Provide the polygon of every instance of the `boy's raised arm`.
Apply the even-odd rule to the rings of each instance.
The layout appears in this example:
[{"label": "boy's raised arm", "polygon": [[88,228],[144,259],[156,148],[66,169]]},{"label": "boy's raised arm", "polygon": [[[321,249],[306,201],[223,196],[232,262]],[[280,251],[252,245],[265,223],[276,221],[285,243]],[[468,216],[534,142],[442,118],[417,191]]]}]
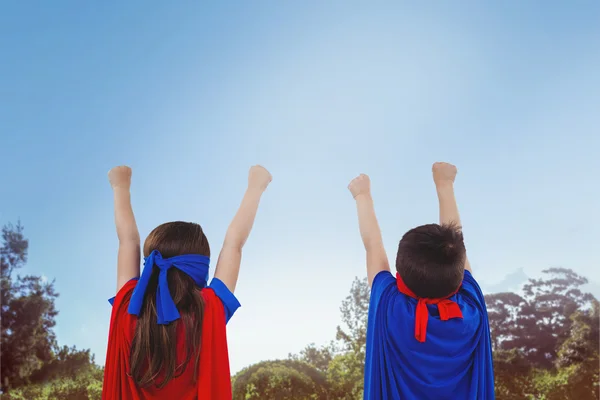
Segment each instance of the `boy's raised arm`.
[{"label": "boy's raised arm", "polygon": [[[432,169],[434,182],[436,187],[439,203],[440,224],[455,224],[462,228],[460,217],[454,191],[454,182],[457,172],[457,168],[453,165],[448,163],[438,162],[433,165]],[[465,259],[465,269],[471,272],[471,267],[467,256]]]},{"label": "boy's raised arm", "polygon": [[126,166],[119,166],[110,170],[108,175],[110,183],[112,187],[114,196],[114,204],[115,222],[119,244],[117,270],[117,293],[130,279],[140,276],[140,237],[131,204],[130,189],[132,170]]},{"label": "boy's raised arm", "polygon": [[262,195],[273,178],[270,173],[262,166],[254,166],[250,169],[248,181],[248,186],[239,208],[226,233],[222,249],[219,256],[215,270],[215,277],[223,282],[231,292],[234,292],[238,278],[241,261],[242,249],[251,231]]},{"label": "boy's raised arm", "polygon": [[382,271],[390,271],[389,262],[384,247],[381,233],[376,216],[370,189],[370,180],[367,175],[362,174],[350,182],[348,187],[356,202],[358,215],[360,233],[366,251],[367,261],[367,274],[370,287],[374,279],[377,274]]}]

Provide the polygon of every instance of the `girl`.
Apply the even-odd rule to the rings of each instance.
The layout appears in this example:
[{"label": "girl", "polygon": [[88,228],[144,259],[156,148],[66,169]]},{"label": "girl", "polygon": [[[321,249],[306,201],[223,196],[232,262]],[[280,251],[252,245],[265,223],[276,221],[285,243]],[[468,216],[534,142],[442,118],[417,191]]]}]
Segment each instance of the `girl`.
[{"label": "girl", "polygon": [[109,179],[114,192],[115,220],[119,243],[117,273],[117,296],[109,301],[113,304],[102,394],[102,399],[119,400],[166,399],[230,400],[232,396],[225,325],[240,305],[233,293],[238,279],[242,248],[250,233],[261,197],[273,177],[262,166],[254,166],[250,169],[247,189],[239,209],[227,231],[211,283],[207,286],[210,251],[207,239],[198,223],[170,222],[159,226],[150,233],[144,244],[145,267],[140,277],[140,239],[130,200],[131,168],[120,165],[109,172]]}]

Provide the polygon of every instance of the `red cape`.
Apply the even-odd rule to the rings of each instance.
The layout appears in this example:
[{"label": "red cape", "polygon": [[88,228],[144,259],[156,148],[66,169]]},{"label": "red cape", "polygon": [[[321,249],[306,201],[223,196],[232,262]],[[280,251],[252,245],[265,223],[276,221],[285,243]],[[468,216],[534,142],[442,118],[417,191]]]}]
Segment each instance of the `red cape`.
[{"label": "red cape", "polygon": [[[231,400],[232,394],[226,334],[225,310],[221,301],[212,289],[204,288],[201,292],[205,302],[199,371],[196,383],[193,382],[194,365],[190,363],[182,375],[169,381],[162,389],[151,387],[141,389],[136,386],[132,378],[128,376],[130,369],[130,350],[137,320],[137,317],[127,312],[130,298],[137,281],[130,281],[120,290],[115,299],[112,310],[102,395],[102,400],[145,400],[149,399],[206,400]],[[183,357],[184,348],[178,345],[178,353],[181,351]]]}]

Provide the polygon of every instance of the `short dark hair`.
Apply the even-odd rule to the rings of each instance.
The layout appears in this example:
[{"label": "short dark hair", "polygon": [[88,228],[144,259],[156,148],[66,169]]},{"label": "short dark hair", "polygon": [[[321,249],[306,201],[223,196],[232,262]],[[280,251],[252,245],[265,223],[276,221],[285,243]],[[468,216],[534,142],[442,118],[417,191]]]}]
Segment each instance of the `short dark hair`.
[{"label": "short dark hair", "polygon": [[400,241],[396,261],[396,268],[406,286],[414,292],[418,297],[429,298],[440,298],[448,296],[458,288],[462,282],[466,257],[466,252],[461,228],[454,224],[427,224],[412,229],[405,233]]}]

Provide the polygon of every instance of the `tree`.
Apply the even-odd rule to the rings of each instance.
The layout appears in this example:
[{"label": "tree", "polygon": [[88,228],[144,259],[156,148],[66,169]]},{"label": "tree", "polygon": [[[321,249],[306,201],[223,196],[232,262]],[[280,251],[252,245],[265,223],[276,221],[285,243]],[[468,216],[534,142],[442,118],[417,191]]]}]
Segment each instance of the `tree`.
[{"label": "tree", "polygon": [[592,307],[576,311],[570,318],[572,322],[567,339],[562,344],[558,350],[555,364],[557,373],[547,372],[539,376],[536,382],[539,391],[549,399],[564,399],[569,400],[596,399],[600,396],[599,387],[600,378],[599,371],[600,308],[600,304],[595,298],[592,302]]},{"label": "tree", "polygon": [[95,372],[98,367],[94,364],[94,358],[89,349],[83,350],[79,350],[74,347],[62,346],[64,347],[54,349],[52,359],[31,375],[29,380],[33,383],[41,383],[50,381],[64,377],[72,377],[90,372]]},{"label": "tree", "polygon": [[336,352],[336,348],[333,342],[326,346],[318,347],[313,343],[311,343],[302,350],[299,355],[289,354],[287,359],[304,362],[314,367],[321,372],[326,372]]},{"label": "tree", "polygon": [[559,368],[575,364],[588,362],[590,360],[595,361],[599,358],[600,318],[600,303],[596,300],[594,300],[590,309],[579,310],[571,316],[572,323],[568,338],[561,346],[558,352],[558,356],[555,365]]},{"label": "tree", "polygon": [[29,383],[29,377],[45,363],[53,358],[52,350],[56,343],[55,336],[52,330],[57,312],[54,306],[54,300],[59,295],[55,292],[53,282],[49,283],[40,277],[30,275],[13,279],[12,275],[14,271],[22,268],[27,259],[28,242],[23,235],[23,227],[19,223],[16,227],[8,225],[2,228],[2,246],[0,250],[1,282],[2,292],[1,323],[2,327],[1,336],[2,378],[1,387],[3,392],[7,392],[11,387],[17,387]]},{"label": "tree", "polygon": [[342,320],[345,325],[344,329],[338,325],[337,330],[336,339],[341,342],[344,350],[364,354],[366,343],[366,336],[370,295],[370,291],[367,278],[355,278],[352,284],[349,296],[343,301],[341,306]]},{"label": "tree", "polygon": [[524,295],[520,296],[513,293],[501,293],[486,296],[493,345],[495,351],[516,349],[535,367],[547,369],[552,367],[561,343],[567,339],[572,323],[570,318],[576,310],[590,307],[594,299],[593,295],[581,291],[580,287],[587,283],[587,279],[570,270],[562,268],[554,268],[543,271],[545,275],[542,279],[530,279],[523,289]]},{"label": "tree", "polygon": [[338,326],[336,338],[342,350],[331,362],[327,375],[336,399],[345,400],[358,400],[363,398],[363,381],[366,351],[366,340],[370,294],[367,278],[355,278],[352,284],[349,295],[342,303],[341,308],[343,327]]},{"label": "tree", "polygon": [[257,400],[267,399],[290,400],[328,400],[328,386],[325,375],[313,367],[303,362],[291,360],[276,360],[260,362],[241,371],[233,378],[233,400]]},{"label": "tree", "polygon": [[576,364],[555,370],[538,370],[534,376],[532,381],[536,393],[529,398],[533,399],[554,400],[594,400],[598,399],[598,365],[589,365]]},{"label": "tree", "polygon": [[290,355],[289,359],[305,362],[326,374],[331,399],[342,400],[358,400],[363,398],[363,380],[366,344],[366,337],[370,291],[366,277],[362,279],[355,278],[350,289],[350,293],[342,303],[341,310],[343,325],[336,328],[336,341],[319,348],[311,344],[301,351],[299,355]]},{"label": "tree", "polygon": [[338,400],[363,400],[364,383],[363,379],[364,369],[364,357],[359,353],[349,351],[338,355],[332,360],[327,371],[327,377],[330,387],[331,398]]},{"label": "tree", "polygon": [[68,376],[63,376],[48,382],[28,385],[12,390],[6,397],[7,400],[45,400],[50,399],[73,400],[101,400],[103,369],[93,365],[90,369],[86,369],[79,371],[74,375]]},{"label": "tree", "polygon": [[504,399],[584,400],[598,398],[598,347],[600,320],[598,316],[598,302],[591,294],[582,292],[580,288],[588,280],[567,269],[554,268],[545,271],[542,279],[532,279],[524,286],[523,297],[513,293],[501,293],[486,296],[494,353],[494,363],[497,396]]},{"label": "tree", "polygon": [[593,294],[581,292],[581,286],[587,284],[588,280],[571,270],[563,268],[552,268],[544,271],[547,276],[540,279],[531,279],[524,287],[525,296],[529,301],[531,309],[535,315],[535,321],[531,321],[533,327],[537,328],[537,342],[543,335],[544,341],[536,346],[531,347],[536,350],[531,353],[529,359],[537,365],[548,366],[556,359],[558,349],[561,343],[568,338],[572,323],[571,317],[578,310],[591,307],[594,300]]},{"label": "tree", "polygon": [[[66,393],[77,386],[76,393],[82,393],[81,382],[85,381],[86,387],[97,381],[101,388],[102,376],[95,380],[98,376],[98,369],[89,350],[78,350],[74,347],[58,347],[53,329],[57,312],[54,301],[58,295],[54,288],[54,282],[47,282],[40,276],[13,276],[14,272],[23,267],[27,260],[28,242],[23,233],[23,228],[20,223],[15,227],[10,224],[2,228],[2,247],[0,247],[0,263],[2,296],[1,317],[1,341],[0,356],[2,360],[0,373],[2,377],[1,386],[2,394],[10,393],[14,399],[21,395],[28,399],[35,398],[37,389],[40,393],[41,398],[48,398],[47,391],[49,387],[46,382],[57,379],[55,389],[64,394],[57,398],[69,398]],[[71,389],[57,388],[60,380]],[[13,389],[26,387],[25,392]]]},{"label": "tree", "polygon": [[527,399],[527,397],[533,390],[531,382],[533,369],[530,364],[520,350],[516,349],[510,350],[497,350],[493,353],[495,384],[495,389],[497,398],[505,400],[516,400]]},{"label": "tree", "polygon": [[511,342],[516,338],[522,336],[522,323],[530,316],[522,314],[522,309],[528,305],[526,300],[517,294],[511,293],[498,293],[498,294],[485,295],[485,299],[488,313],[490,328],[492,336],[492,345],[494,351],[502,350],[505,347],[513,347],[506,344]]}]

